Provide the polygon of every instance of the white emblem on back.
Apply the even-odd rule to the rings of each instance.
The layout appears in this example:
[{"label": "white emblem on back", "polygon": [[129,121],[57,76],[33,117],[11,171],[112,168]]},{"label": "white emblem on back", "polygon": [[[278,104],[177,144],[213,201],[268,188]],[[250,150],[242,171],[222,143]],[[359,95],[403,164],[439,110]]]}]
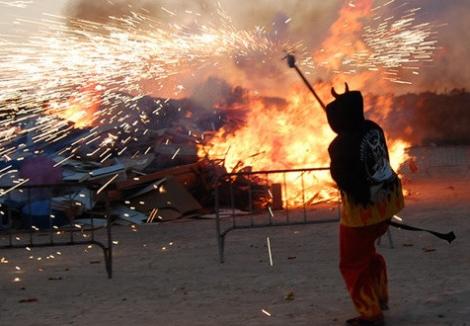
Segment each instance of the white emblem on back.
[{"label": "white emblem on back", "polygon": [[394,174],[389,162],[386,148],[384,140],[382,137],[378,129],[372,129],[365,134],[361,143],[361,159],[364,163],[366,174],[371,181],[375,183],[379,183],[391,178]]}]

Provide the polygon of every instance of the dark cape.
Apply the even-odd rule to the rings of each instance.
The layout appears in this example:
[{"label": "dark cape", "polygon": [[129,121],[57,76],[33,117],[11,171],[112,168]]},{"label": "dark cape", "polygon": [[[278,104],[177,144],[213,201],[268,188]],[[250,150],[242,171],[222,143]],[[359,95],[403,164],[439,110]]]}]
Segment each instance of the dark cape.
[{"label": "dark cape", "polygon": [[357,91],[348,91],[341,95],[334,94],[336,99],[325,107],[330,127],[338,134],[329,147],[330,162],[330,173],[341,191],[342,206],[341,215],[341,224],[350,227],[359,227],[376,224],[390,219],[404,207],[404,202],[401,184],[397,175],[390,166],[388,150],[383,130],[374,122],[364,118],[362,94]]},{"label": "dark cape", "polygon": [[373,188],[378,185],[385,186],[395,181],[396,175],[390,166],[388,150],[383,130],[378,124],[364,118],[362,94],[358,91],[350,91],[337,97],[336,100],[327,105],[326,110],[329,126],[338,134],[329,147],[331,175],[340,189],[348,194],[355,202],[365,205],[374,201]]}]

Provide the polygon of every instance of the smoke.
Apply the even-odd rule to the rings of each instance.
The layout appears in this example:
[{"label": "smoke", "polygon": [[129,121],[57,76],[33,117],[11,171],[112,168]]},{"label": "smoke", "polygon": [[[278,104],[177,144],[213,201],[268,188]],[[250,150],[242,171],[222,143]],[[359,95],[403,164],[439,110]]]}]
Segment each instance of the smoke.
[{"label": "smoke", "polygon": [[[466,40],[470,39],[470,21],[466,18],[470,16],[470,6],[468,6],[468,0],[454,0],[450,1],[432,0],[412,0],[407,3],[412,8],[420,8],[416,17],[418,23],[429,24],[433,25],[434,33],[433,37],[438,41],[436,50],[431,61],[420,65],[419,75],[412,76],[408,76],[413,85],[396,85],[395,92],[401,94],[411,92],[419,93],[427,91],[438,92],[438,93],[447,92],[453,89],[470,86],[470,67],[468,63],[469,52],[468,43]],[[399,4],[396,7],[390,6],[389,10],[383,13],[391,16],[399,14],[402,8]]]},{"label": "smoke", "polygon": [[148,0],[123,0],[111,1],[107,0],[103,1],[83,0],[76,0],[70,2],[66,8],[65,11],[66,16],[71,18],[70,22],[73,26],[73,20],[85,20],[104,24],[108,23],[111,19],[110,17],[120,17],[129,16],[133,10],[142,13],[144,12],[153,15],[157,15],[158,11],[155,2]]},{"label": "smoke", "polygon": [[[199,71],[201,77],[193,80],[187,76],[180,77],[187,90],[210,76],[226,79],[231,84],[238,84],[250,89],[269,95],[277,95],[282,88],[297,82],[295,74],[286,69],[281,59],[285,43],[295,44],[301,42],[305,51],[298,53],[298,57],[310,57],[319,51],[328,35],[342,8],[350,6],[358,8],[364,3],[372,2],[374,6],[387,3],[389,0],[339,1],[267,0],[250,1],[246,0],[221,0],[220,5],[237,29],[254,30],[257,26],[265,29],[270,40],[275,44],[270,53],[256,53],[249,56],[236,57],[219,66],[219,70],[203,69]],[[451,2],[445,2],[438,0],[425,0],[427,6],[423,6],[423,0],[409,0],[406,8],[422,7],[417,16],[422,23],[431,22],[436,28],[436,38],[439,42],[432,62],[424,63],[419,71],[413,75],[410,71],[401,71],[412,84],[393,84],[384,80],[389,86],[385,91],[399,94],[429,90],[440,92],[455,88],[468,87],[470,83],[470,65],[466,64],[468,59],[468,48],[466,40],[470,39],[470,21],[462,18],[470,15],[470,8],[466,4],[467,0],[455,0]],[[123,17],[134,12],[143,13],[162,23],[175,23],[188,28],[205,25],[214,26],[220,23],[221,18],[218,14],[218,2],[207,0],[108,0],[104,1],[86,0],[69,0],[65,14],[73,19],[84,19],[105,24],[113,17]],[[403,12],[404,4],[394,3],[383,8],[382,18],[398,16]],[[383,91],[382,83],[375,83],[380,76],[375,76],[372,83],[359,84],[369,89],[362,89],[367,92]],[[335,74],[330,72],[323,74],[320,68],[314,71],[315,77],[335,82]],[[322,59],[330,61],[339,53],[333,49],[326,49],[327,57]],[[343,32],[347,34],[348,30],[347,26]],[[343,40],[348,40],[348,35],[345,35]]]},{"label": "smoke", "polygon": [[[295,35],[300,39],[304,40],[310,44],[314,44],[321,41],[335,17],[342,1],[307,2],[300,0],[270,0],[246,1],[223,0],[219,2],[222,8],[233,21],[236,27],[243,29],[251,29],[256,26],[264,26],[269,29],[276,30],[282,34],[287,25],[291,36]],[[157,20],[164,22],[176,22],[181,25],[196,23],[200,24],[213,23],[217,20],[217,2],[206,0],[112,0],[99,1],[91,0],[70,0],[65,12],[66,16],[76,19],[82,19],[102,23],[109,21],[109,16],[122,17],[128,15],[133,11],[141,13],[145,12]]]},{"label": "smoke", "polygon": [[468,6],[468,1],[455,0],[454,5],[444,9],[441,14],[443,18],[438,19],[446,24],[439,29],[438,37],[440,48],[436,54],[433,64],[424,70],[419,85],[421,89],[436,91],[440,92],[456,88],[466,87],[470,87],[470,73],[468,40],[470,39],[470,20],[462,17],[470,17],[470,6]]},{"label": "smoke", "polygon": [[[231,24],[238,30],[253,31],[257,28],[264,29],[268,38],[276,45],[267,53],[253,53],[249,55],[237,56],[225,62],[217,69],[206,69],[198,70],[200,77],[196,82],[213,75],[220,78],[228,79],[230,84],[241,84],[245,87],[272,95],[277,94],[277,85],[284,83],[294,83],[295,75],[288,71],[281,59],[286,49],[285,43],[294,44],[301,41],[305,46],[306,51],[298,56],[307,57],[311,55],[311,49],[317,47],[326,35],[329,27],[336,18],[337,12],[341,5],[341,1],[308,2],[300,0],[272,0],[246,1],[224,0],[220,1],[220,9],[216,1],[202,0],[132,0],[128,1],[120,0],[111,1],[79,0],[69,0],[65,15],[70,18],[70,25],[74,25],[76,19],[92,21],[102,24],[110,23],[117,24],[117,20],[110,17],[122,17],[130,15],[134,12],[149,16],[155,21],[162,24],[177,24],[184,27],[188,30],[197,30],[196,26],[219,26],[228,22],[218,14],[221,8],[229,18]],[[196,84],[187,76],[182,76],[181,80],[189,85],[183,85],[188,89]]]},{"label": "smoke", "polygon": [[[390,111],[386,121],[381,121],[390,138],[395,139],[399,138],[407,141],[413,145],[470,145],[470,134],[467,129],[470,124],[470,112],[469,108],[470,98],[470,93],[462,89],[459,90],[455,89],[448,93],[444,94],[439,94],[432,92],[427,92],[416,94],[408,94],[399,96],[392,99],[392,106],[394,109]],[[379,107],[375,108],[380,111]]]},{"label": "smoke", "polygon": [[240,102],[244,97],[246,90],[239,87],[234,87],[229,84],[225,80],[213,77],[209,77],[206,81],[195,86],[191,98],[193,102],[205,108],[222,107],[229,107],[233,105],[233,103]]}]

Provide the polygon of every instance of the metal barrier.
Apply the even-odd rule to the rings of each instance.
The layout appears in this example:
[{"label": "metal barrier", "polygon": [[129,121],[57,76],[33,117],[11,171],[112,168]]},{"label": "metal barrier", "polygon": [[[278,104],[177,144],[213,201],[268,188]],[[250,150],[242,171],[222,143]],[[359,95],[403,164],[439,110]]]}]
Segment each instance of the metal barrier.
[{"label": "metal barrier", "polygon": [[[258,171],[249,171],[225,174],[219,177],[216,182],[215,197],[216,230],[217,234],[220,262],[224,263],[225,236],[232,230],[310,224],[330,223],[339,221],[339,197],[334,210],[338,213],[335,217],[315,218],[312,208],[319,209],[320,203],[327,203],[329,199],[321,199],[320,193],[325,190],[318,178],[317,174],[329,173],[329,168],[310,168],[305,169]],[[225,216],[222,216],[222,206],[228,207]],[[333,215],[330,207],[324,211],[328,215]],[[237,211],[237,207],[243,208],[244,212]],[[336,194],[338,190],[333,190]]]},{"label": "metal barrier", "polygon": [[[81,215],[90,220],[85,227],[74,223],[75,216],[73,211],[66,214],[62,211],[62,222],[67,221],[65,225],[59,226],[55,212],[61,212],[59,203],[54,203],[53,196],[58,195],[78,207],[83,205],[86,200],[90,200],[90,209],[92,199],[83,194],[84,185],[60,184],[56,185],[41,185],[14,187],[0,193],[2,201],[0,205],[1,220],[0,227],[0,249],[10,249],[44,247],[70,246],[81,245],[96,245],[103,250],[106,271],[108,278],[112,278],[112,235],[111,231],[112,221],[110,214],[108,193],[104,192],[100,199],[105,203],[102,211],[84,210]],[[47,216],[43,214],[41,221],[37,217],[35,223],[32,215],[40,210],[35,205],[38,201],[46,205]],[[98,230],[104,230],[105,241],[98,241],[97,236]],[[99,216],[105,217],[106,225],[99,225],[95,219]],[[91,191],[87,195],[91,197]],[[22,238],[25,234],[27,239]],[[78,195],[80,200],[76,200]]]}]

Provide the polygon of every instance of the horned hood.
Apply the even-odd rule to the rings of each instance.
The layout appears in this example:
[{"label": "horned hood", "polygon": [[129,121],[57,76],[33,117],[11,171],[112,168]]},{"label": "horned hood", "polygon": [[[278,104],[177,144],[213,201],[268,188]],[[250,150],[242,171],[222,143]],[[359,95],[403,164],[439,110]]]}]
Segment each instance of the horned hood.
[{"label": "horned hood", "polygon": [[353,132],[361,129],[365,120],[363,108],[363,98],[360,91],[351,91],[347,90],[344,94],[337,95],[332,88],[332,92],[335,97],[335,100],[326,106],[326,111],[328,122],[333,131],[334,131],[338,134],[349,132]]}]

